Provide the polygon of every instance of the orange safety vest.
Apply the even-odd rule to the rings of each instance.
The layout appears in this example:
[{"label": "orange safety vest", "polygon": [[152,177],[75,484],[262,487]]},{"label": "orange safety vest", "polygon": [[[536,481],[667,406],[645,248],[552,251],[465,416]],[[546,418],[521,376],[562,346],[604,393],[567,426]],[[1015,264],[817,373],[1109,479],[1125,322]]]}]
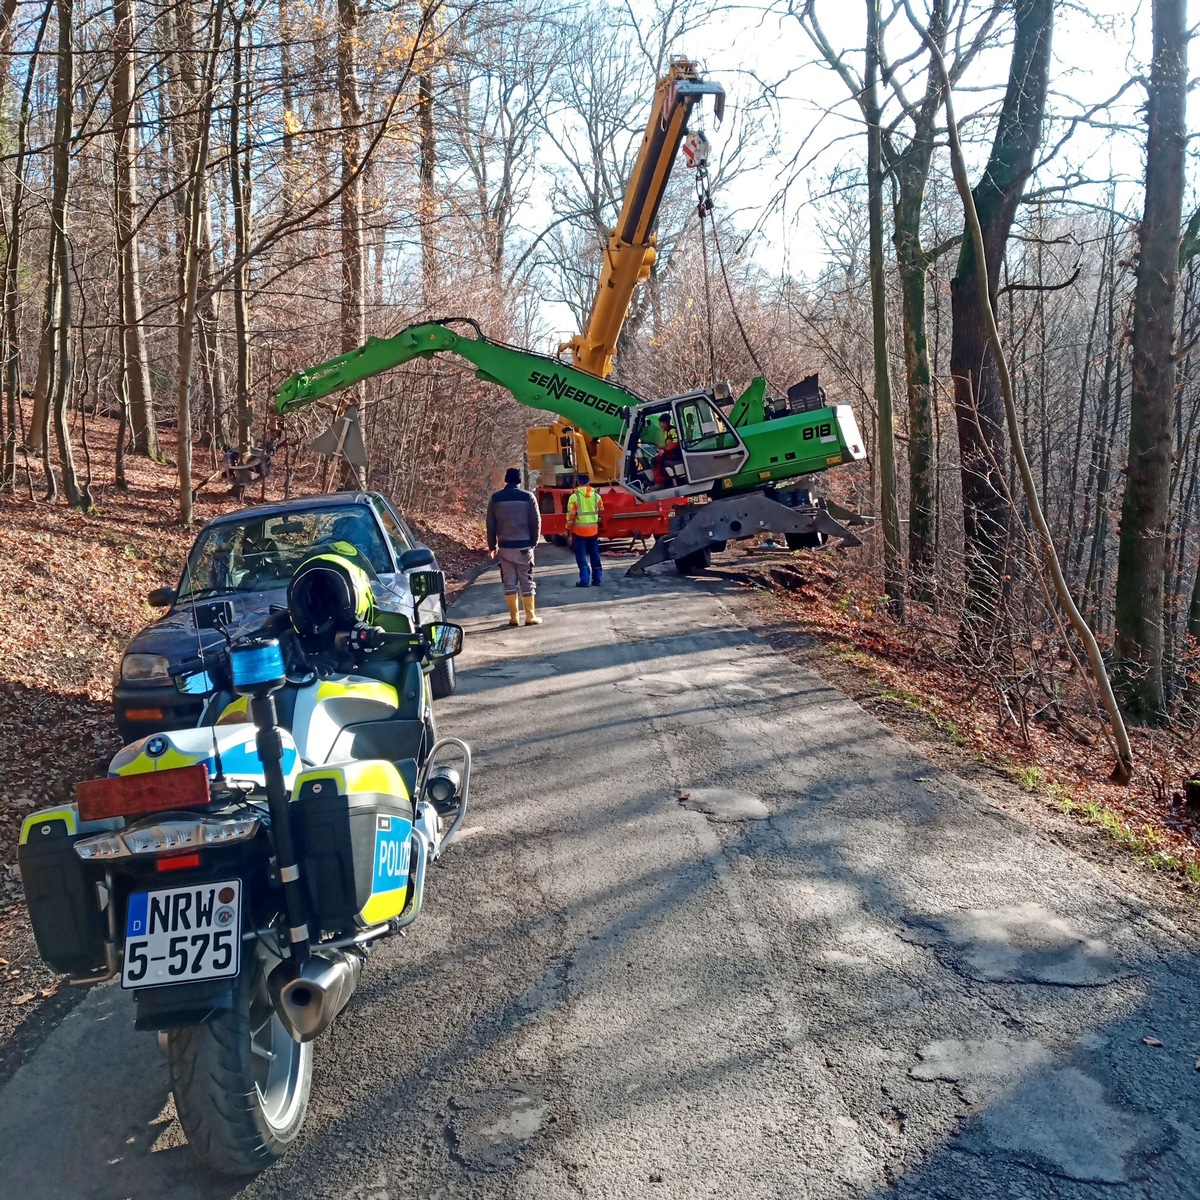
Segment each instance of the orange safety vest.
[{"label": "orange safety vest", "polygon": [[589,537],[597,536],[600,517],[603,511],[602,497],[588,485],[576,489],[568,499],[566,528],[576,536]]}]

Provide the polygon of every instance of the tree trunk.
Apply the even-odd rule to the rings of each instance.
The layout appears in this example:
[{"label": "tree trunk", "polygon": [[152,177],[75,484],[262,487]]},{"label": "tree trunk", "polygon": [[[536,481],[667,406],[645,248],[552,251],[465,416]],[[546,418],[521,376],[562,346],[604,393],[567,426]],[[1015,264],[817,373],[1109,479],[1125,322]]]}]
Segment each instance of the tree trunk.
[{"label": "tree trunk", "polygon": [[435,191],[436,147],[433,101],[432,63],[429,62],[418,78],[418,113],[420,145],[419,178],[419,211],[422,269],[422,299],[426,314],[430,313],[435,299],[437,276],[437,263],[435,221],[436,198]]},{"label": "tree trunk", "polygon": [[230,104],[230,176],[236,256],[241,264],[233,276],[234,310],[237,350],[236,392],[238,449],[245,454],[250,444],[252,421],[252,404],[250,392],[249,292],[250,282],[249,260],[246,255],[251,240],[250,191],[251,184],[249,130],[245,149],[241,148],[242,126],[242,104],[249,104],[249,86],[244,61],[245,51],[243,35],[246,15],[244,10],[234,27],[233,72],[233,92]]},{"label": "tree trunk", "polygon": [[926,328],[926,264],[919,229],[923,190],[914,194],[901,173],[897,180],[898,199],[895,208],[895,244],[901,287],[904,349],[909,425],[909,564],[913,594],[922,601],[933,602],[936,559],[935,501],[935,470],[932,379]]},{"label": "tree trunk", "polygon": [[[987,321],[978,287],[979,265],[971,238],[964,236],[955,277],[951,284],[952,324],[951,366],[960,450],[967,573],[966,617],[970,623],[989,623],[997,617],[1001,603],[1010,518],[1005,493],[1006,454],[1003,405],[996,365],[988,344]],[[1011,226],[1038,149],[1046,97],[1054,0],[1016,0],[1014,41],[1007,88],[987,166],[971,193],[983,233],[986,276],[991,284],[992,317],[996,312],[996,288]]]},{"label": "tree trunk", "polygon": [[1186,0],[1153,0],[1153,58],[1149,85],[1146,190],[1136,277],[1133,321],[1131,408],[1126,488],[1122,508],[1115,609],[1116,635],[1114,649],[1121,695],[1126,711],[1135,721],[1156,723],[1165,717],[1163,666],[1163,601],[1166,532],[1173,446],[1172,419],[1175,379],[1173,351],[1184,170],[1187,71]]},{"label": "tree trunk", "polygon": [[134,451],[157,459],[159,451],[142,311],[138,223],[136,53],[136,0],[114,0],[112,107],[116,187],[116,222],[121,268],[121,331]]},{"label": "tree trunk", "polygon": [[74,106],[73,0],[57,0],[58,39],[55,140],[52,158],[51,239],[55,264],[54,274],[58,293],[53,339],[55,348],[56,372],[53,400],[54,421],[65,495],[70,507],[85,509],[92,507],[91,498],[79,485],[66,417],[73,385],[71,274],[70,245],[67,234],[67,227]]},{"label": "tree trunk", "polygon": [[4,267],[4,322],[6,337],[6,356],[4,366],[4,385],[6,392],[7,426],[5,432],[2,470],[0,474],[0,488],[15,490],[18,429],[20,419],[18,399],[21,393],[20,348],[20,296],[19,273],[23,228],[23,207],[26,184],[26,165],[32,90],[42,43],[48,23],[53,0],[47,0],[29,59],[17,123],[15,160],[13,168],[13,192]]},{"label": "tree trunk", "polygon": [[874,392],[878,416],[878,453],[880,465],[881,505],[884,546],[884,586],[892,614],[901,621],[904,616],[904,591],[889,364],[883,244],[883,174],[880,119],[877,91],[879,59],[879,0],[867,0],[867,34],[865,88],[863,100],[868,132],[868,192],[870,264],[874,359]]},{"label": "tree trunk", "polygon": [[[213,87],[224,13],[223,0],[218,0],[212,18],[211,37],[198,87],[199,105],[186,178],[181,256],[183,285],[180,305],[178,387],[178,475],[180,491],[180,523],[188,527],[193,519],[191,390],[196,326],[196,306],[202,254],[203,204],[213,101]],[[185,33],[187,47],[193,42],[190,24]]]},{"label": "tree trunk", "polygon": [[[921,222],[929,169],[936,136],[936,119],[942,103],[942,85],[931,57],[923,100],[914,118],[913,134],[903,153],[892,156],[894,244],[901,287],[901,308],[909,423],[909,547],[910,587],[916,597],[931,604],[935,598],[934,574],[936,569],[936,444],[934,434],[934,402],[926,323],[928,258],[921,241]],[[946,38],[947,0],[935,0],[930,10],[926,35],[940,53]]]},{"label": "tree trunk", "polygon": [[[1200,645],[1200,559],[1198,559],[1186,626],[1187,632],[1195,644]],[[1183,701],[1184,707],[1195,710],[1200,707],[1200,665],[1194,665],[1188,679]]]},{"label": "tree trunk", "polygon": [[341,176],[344,187],[341,198],[342,291],[341,306],[341,349],[345,352],[357,348],[366,339],[363,300],[363,244],[362,217],[363,191],[360,171],[362,110],[359,93],[357,40],[360,15],[357,0],[338,0],[337,82],[341,117]]},{"label": "tree trunk", "polygon": [[46,290],[39,341],[38,365],[33,388],[32,406],[26,445],[28,451],[48,453],[47,432],[49,428],[50,398],[54,350],[52,335],[57,301],[57,291],[53,280],[54,252],[53,246],[49,253],[49,264]]},{"label": "tree trunk", "polygon": [[[218,292],[209,294],[197,307],[197,325],[203,357],[202,364],[207,384],[209,404],[208,417],[213,447],[225,442],[224,422],[228,407],[224,353],[221,337],[220,296]],[[208,181],[206,177],[202,202],[201,244],[200,248],[201,278],[198,290],[202,293],[208,293],[208,283],[217,273],[211,199]]]},{"label": "tree trunk", "polygon": [[54,331],[56,327],[59,296],[56,275],[56,243],[52,231],[50,240],[42,327],[39,342],[39,360],[34,392],[28,448],[41,452],[46,487],[45,500],[53,502],[58,498],[58,487],[51,456],[51,412],[50,393],[53,385],[55,348]]}]

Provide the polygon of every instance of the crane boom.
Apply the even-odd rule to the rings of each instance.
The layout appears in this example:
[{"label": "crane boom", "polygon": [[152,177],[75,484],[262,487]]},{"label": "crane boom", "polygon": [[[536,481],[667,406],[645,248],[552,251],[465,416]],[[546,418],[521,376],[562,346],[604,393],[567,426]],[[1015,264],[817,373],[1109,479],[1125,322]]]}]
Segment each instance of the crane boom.
[{"label": "crane boom", "polygon": [[280,415],[298,410],[310,403],[413,360],[452,352],[475,366],[477,377],[505,388],[523,405],[554,412],[595,438],[606,437],[620,440],[624,434],[628,410],[643,402],[636,395],[619,386],[595,378],[546,356],[477,337],[463,336],[439,321],[410,326],[388,339],[371,338],[361,347],[290,377],[277,392],[276,409]]},{"label": "crane boom", "polygon": [[592,307],[584,330],[567,344],[576,367],[604,379],[610,374],[619,338],[637,283],[648,278],[656,257],[656,223],[663,196],[694,105],[706,94],[714,97],[717,122],[724,117],[725,92],[720,84],[702,79],[696,64],[684,58],[674,58],[667,74],[657,83],[650,116],[623,199],[620,214],[603,253],[603,263]]}]

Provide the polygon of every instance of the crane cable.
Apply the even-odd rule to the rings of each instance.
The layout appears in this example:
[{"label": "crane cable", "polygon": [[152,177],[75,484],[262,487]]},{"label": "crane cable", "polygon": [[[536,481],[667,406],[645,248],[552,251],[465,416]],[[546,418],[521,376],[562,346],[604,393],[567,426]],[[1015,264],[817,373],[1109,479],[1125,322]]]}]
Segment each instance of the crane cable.
[{"label": "crane cable", "polygon": [[705,280],[706,302],[708,309],[710,370],[715,383],[715,366],[713,354],[713,330],[711,300],[709,294],[709,275],[704,222],[707,213],[719,265],[731,311],[745,347],[759,374],[765,377],[766,373],[751,343],[738,311],[724,261],[720,241],[713,214],[714,205],[708,183],[708,169],[706,164],[698,164],[696,169],[697,211],[700,224],[700,238]]},{"label": "crane cable", "polygon": [[705,169],[701,165],[697,170],[697,209],[700,226],[700,242],[703,270],[707,332],[710,383],[715,386],[716,380],[714,339],[714,328],[709,269],[704,220],[707,210],[711,224],[712,200],[702,175]]}]

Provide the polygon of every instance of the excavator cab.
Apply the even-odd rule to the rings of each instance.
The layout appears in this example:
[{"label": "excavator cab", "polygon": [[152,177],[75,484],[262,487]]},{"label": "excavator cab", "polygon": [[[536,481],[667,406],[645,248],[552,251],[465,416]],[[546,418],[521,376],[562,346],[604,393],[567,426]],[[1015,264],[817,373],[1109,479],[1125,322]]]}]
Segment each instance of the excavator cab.
[{"label": "excavator cab", "polygon": [[711,393],[699,391],[639,406],[630,413],[624,448],[624,484],[628,489],[647,498],[664,499],[700,494],[711,490],[712,482],[738,473],[750,455],[742,439],[717,406]]}]

